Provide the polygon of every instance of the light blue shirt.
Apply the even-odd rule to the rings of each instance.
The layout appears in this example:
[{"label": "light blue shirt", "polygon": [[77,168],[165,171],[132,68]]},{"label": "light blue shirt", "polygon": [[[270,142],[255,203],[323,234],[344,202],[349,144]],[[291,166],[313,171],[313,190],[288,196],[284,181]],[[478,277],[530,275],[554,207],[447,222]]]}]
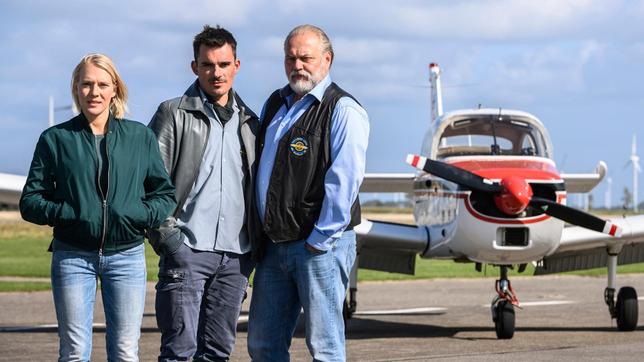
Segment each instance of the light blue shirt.
[{"label": "light blue shirt", "polygon": [[[351,208],[357,197],[364,176],[366,152],[368,143],[369,129],[368,115],[365,110],[350,97],[342,97],[336,105],[331,118],[331,165],[325,176],[325,194],[319,218],[306,242],[318,250],[329,250],[335,239],[341,236],[351,219]],[[256,190],[260,215],[265,216],[267,190],[269,185],[276,153],[280,140],[293,125],[316,100],[321,101],[325,91],[332,81],[328,75],[308,93],[293,104],[294,94],[289,85],[285,86],[280,92],[287,104],[282,106],[270,122],[266,131],[264,146],[261,156],[257,176]],[[262,111],[262,119],[266,106]]]},{"label": "light blue shirt", "polygon": [[184,243],[194,249],[205,251],[218,251],[242,254],[249,252],[251,248],[244,225],[245,219],[244,185],[245,179],[244,166],[241,153],[242,144],[239,134],[240,125],[238,105],[233,101],[233,115],[231,119],[222,125],[213,109],[213,106],[201,91],[201,97],[204,103],[204,109],[210,121],[210,131],[203,157],[199,168],[197,177],[177,221],[178,226],[182,229],[184,237]]}]

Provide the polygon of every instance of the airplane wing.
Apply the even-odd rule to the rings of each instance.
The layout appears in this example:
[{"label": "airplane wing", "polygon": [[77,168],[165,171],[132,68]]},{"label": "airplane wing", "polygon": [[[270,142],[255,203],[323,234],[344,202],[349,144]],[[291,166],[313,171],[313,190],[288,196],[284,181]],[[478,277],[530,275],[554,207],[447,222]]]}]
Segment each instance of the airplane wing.
[{"label": "airplane wing", "polygon": [[[407,274],[414,274],[415,268],[416,255],[426,249],[428,245],[428,235],[425,228],[411,225],[363,219],[360,225],[354,228],[357,234],[358,250],[359,255],[358,264],[360,268]],[[359,192],[389,193],[404,192],[413,192],[414,173],[366,173]]]},{"label": "airplane wing", "polygon": [[535,274],[539,275],[594,268],[605,267],[607,262],[607,250],[612,249],[618,252],[618,265],[644,262],[644,215],[636,215],[634,216],[610,218],[611,222],[622,227],[622,234],[619,238],[580,227],[574,226],[564,228],[560,244],[556,251],[542,260],[535,269]]},{"label": "airplane wing", "polygon": [[[366,173],[360,191],[361,192],[388,193],[405,192],[412,192],[414,179],[416,175],[412,173]],[[572,193],[588,193],[602,181],[606,174],[607,168],[605,162],[601,161],[598,164],[594,173],[564,173],[560,175],[565,183],[567,192]]]},{"label": "airplane wing", "polygon": [[361,268],[414,275],[416,255],[426,250],[429,246],[429,235],[426,228],[410,225],[363,219],[361,223],[354,228],[357,235],[358,251],[358,265]]},{"label": "airplane wing", "polygon": [[560,175],[564,180],[566,187],[566,191],[569,193],[587,193],[589,192],[602,181],[607,171],[606,162],[600,161],[599,162],[594,173],[578,174],[568,174],[564,173]]},{"label": "airplane wing", "polygon": [[22,190],[26,181],[26,177],[24,176],[2,173],[0,173],[0,204],[5,204],[14,206],[18,205]]},{"label": "airplane wing", "polygon": [[360,191],[361,192],[387,193],[408,192],[413,192],[413,182],[416,175],[412,173],[366,173]]}]

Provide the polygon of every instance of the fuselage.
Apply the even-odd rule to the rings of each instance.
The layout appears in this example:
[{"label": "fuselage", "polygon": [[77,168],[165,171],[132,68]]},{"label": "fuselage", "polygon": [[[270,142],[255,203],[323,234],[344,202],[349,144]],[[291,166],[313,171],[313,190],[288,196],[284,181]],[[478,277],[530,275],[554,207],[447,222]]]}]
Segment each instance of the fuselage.
[{"label": "fuselage", "polygon": [[[530,207],[515,215],[504,214],[495,204],[493,195],[460,187],[453,183],[422,172],[414,182],[414,216],[418,225],[426,226],[430,232],[430,246],[422,256],[434,258],[440,257],[496,264],[519,264],[539,260],[557,249],[565,222],[544,214],[542,210]],[[464,169],[496,183],[510,176],[518,176],[526,181],[535,195],[561,203],[566,201],[565,186],[551,157],[552,152],[548,134],[537,118],[524,112],[483,109],[450,113],[441,118],[437,128],[427,140],[424,150],[430,150],[429,157]]]}]

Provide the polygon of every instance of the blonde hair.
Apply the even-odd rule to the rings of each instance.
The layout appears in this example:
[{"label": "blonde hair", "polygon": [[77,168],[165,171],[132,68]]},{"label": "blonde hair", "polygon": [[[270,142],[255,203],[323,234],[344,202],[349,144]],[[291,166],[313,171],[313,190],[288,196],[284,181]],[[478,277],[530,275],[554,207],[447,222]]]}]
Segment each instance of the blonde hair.
[{"label": "blonde hair", "polygon": [[112,60],[107,55],[96,53],[85,55],[75,68],[72,75],[71,88],[72,97],[76,108],[80,110],[80,103],[78,98],[77,89],[81,70],[88,64],[91,64],[105,71],[109,74],[116,89],[116,95],[110,100],[110,111],[115,117],[120,119],[124,117],[126,112],[128,112],[127,105],[128,91],[126,86],[119,74]]}]

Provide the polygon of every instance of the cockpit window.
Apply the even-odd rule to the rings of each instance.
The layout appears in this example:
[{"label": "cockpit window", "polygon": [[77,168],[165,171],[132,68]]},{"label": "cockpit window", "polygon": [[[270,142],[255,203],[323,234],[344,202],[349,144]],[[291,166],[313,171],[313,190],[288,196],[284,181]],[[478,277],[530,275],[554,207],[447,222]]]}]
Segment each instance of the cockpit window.
[{"label": "cockpit window", "polygon": [[529,123],[506,116],[501,117],[495,116],[484,116],[476,118],[468,118],[455,121],[443,131],[440,140],[437,157],[441,158],[464,155],[516,155],[545,156],[545,147],[543,143],[543,138],[539,131]]}]

